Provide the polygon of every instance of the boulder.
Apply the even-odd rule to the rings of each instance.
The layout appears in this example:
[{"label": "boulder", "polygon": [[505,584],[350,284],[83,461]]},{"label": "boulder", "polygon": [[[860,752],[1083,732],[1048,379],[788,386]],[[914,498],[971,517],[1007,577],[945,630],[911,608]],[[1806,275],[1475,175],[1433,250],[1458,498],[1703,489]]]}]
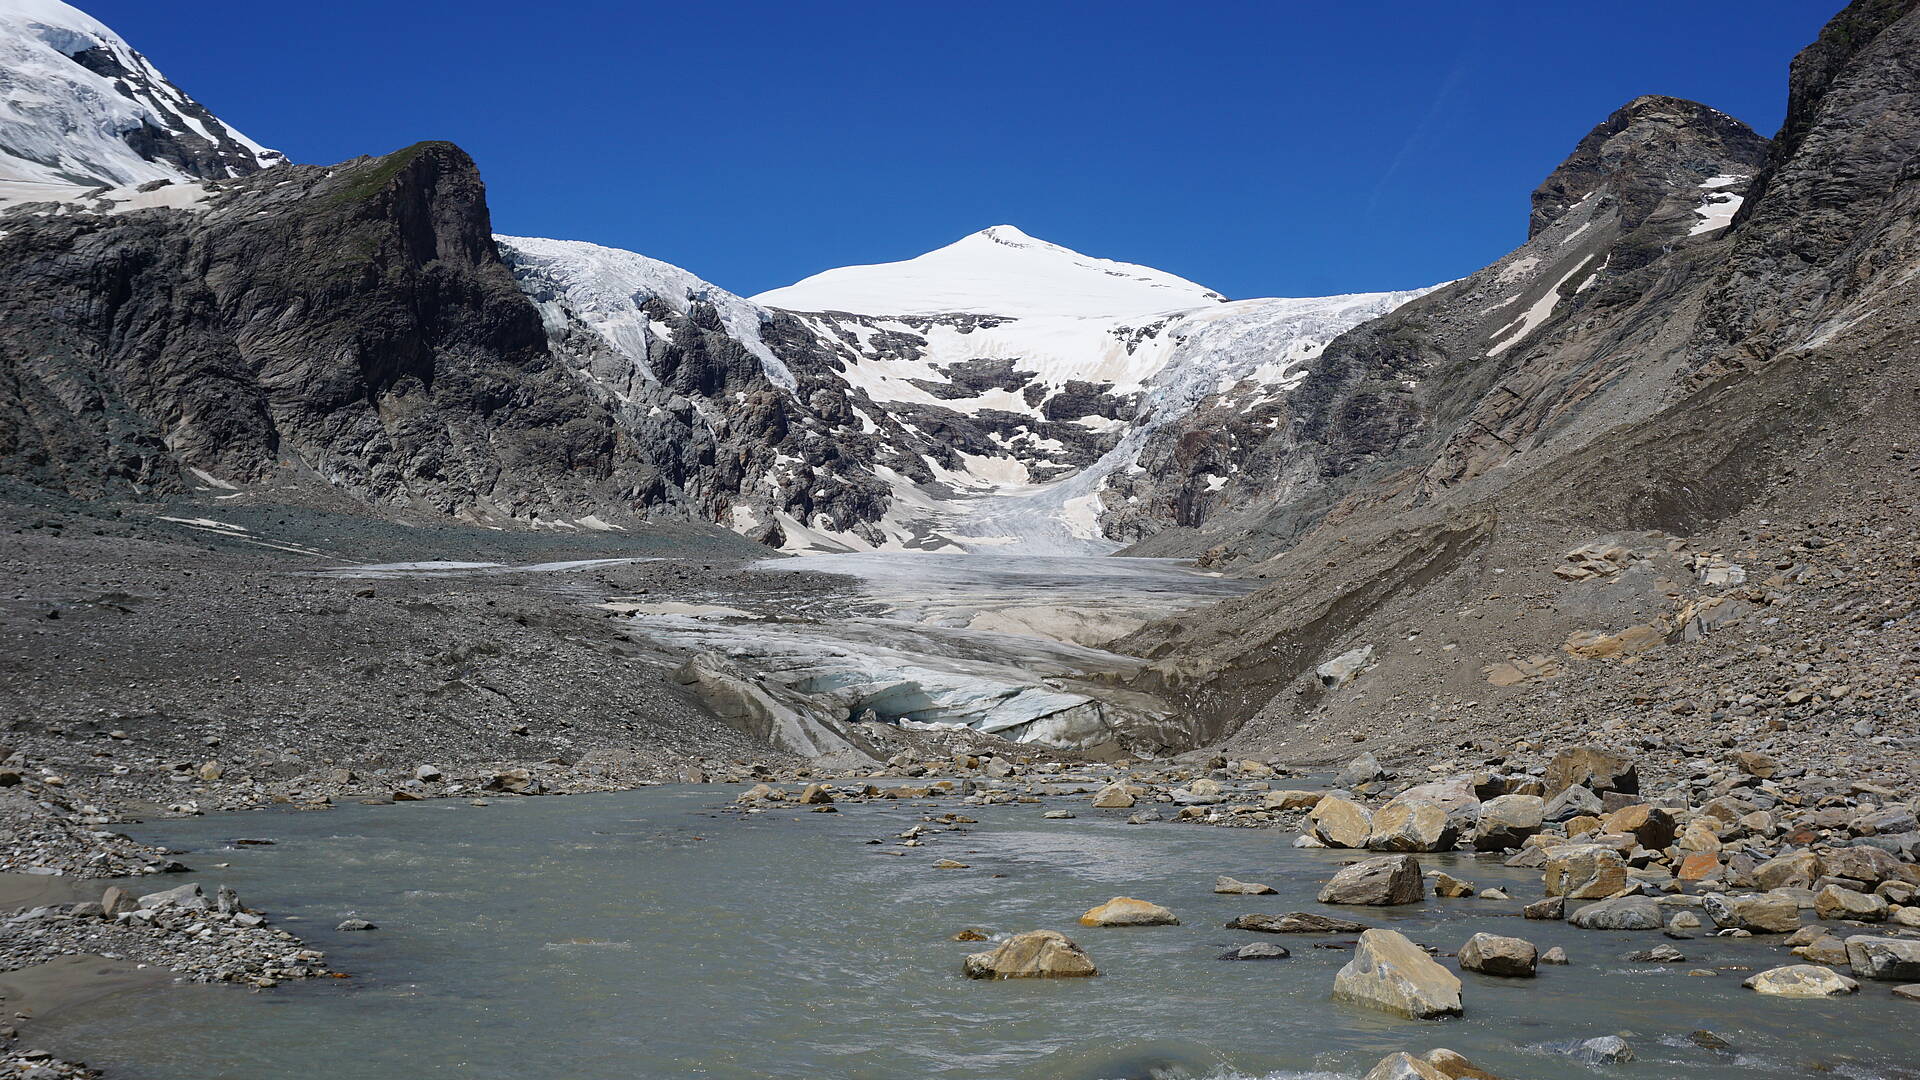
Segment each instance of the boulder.
[{"label": "boulder", "polygon": [[1563,896],[1569,899],[1597,899],[1614,895],[1626,887],[1628,879],[1627,864],[1616,849],[1601,844],[1567,844],[1546,849],[1545,890],[1549,896]]},{"label": "boulder", "polygon": [[1561,1053],[1587,1064],[1617,1064],[1634,1060],[1634,1053],[1629,1043],[1621,1036],[1611,1035],[1577,1041],[1554,1048]]},{"label": "boulder", "polygon": [[1312,913],[1293,912],[1279,915],[1261,914],[1248,914],[1239,916],[1225,924],[1225,928],[1268,933],[1357,933],[1369,929],[1363,924]]},{"label": "boulder", "polygon": [[1389,775],[1373,753],[1368,752],[1360,755],[1352,760],[1338,775],[1335,781],[1336,786],[1350,789],[1362,784],[1385,778]]},{"label": "boulder", "polygon": [[1910,869],[1905,867],[1898,858],[1887,852],[1871,846],[1856,845],[1827,850],[1820,857],[1821,870],[1826,876],[1858,882],[1870,888],[1888,880],[1909,880]]},{"label": "boulder", "polygon": [[1834,884],[1829,884],[1816,893],[1814,907],[1817,917],[1824,919],[1847,919],[1871,922],[1878,922],[1887,919],[1890,910],[1888,902],[1879,895],[1861,892]]},{"label": "boulder", "polygon": [[1473,775],[1459,775],[1447,779],[1416,785],[1399,794],[1388,805],[1401,802],[1434,804],[1445,810],[1454,829],[1463,836],[1471,833],[1477,823],[1481,804]]},{"label": "boulder", "polygon": [[1602,832],[1631,835],[1640,846],[1651,851],[1660,851],[1671,845],[1676,838],[1677,824],[1672,814],[1665,809],[1644,803],[1627,806],[1606,815],[1602,819]]},{"label": "boulder", "polygon": [[1822,869],[1820,857],[1810,851],[1802,850],[1779,856],[1761,863],[1753,869],[1751,874],[1754,885],[1763,890],[1770,890],[1789,887],[1810,888],[1821,875]]},{"label": "boulder", "polygon": [[1388,906],[1416,903],[1424,898],[1425,891],[1419,861],[1407,855],[1394,855],[1367,859],[1341,869],[1323,886],[1318,895],[1319,903]]},{"label": "boulder", "polygon": [[1437,1066],[1404,1052],[1397,1052],[1383,1059],[1367,1073],[1363,1080],[1450,1080],[1449,1074],[1441,1071]]},{"label": "boulder", "polygon": [[1520,847],[1530,837],[1540,833],[1544,819],[1545,800],[1537,796],[1514,794],[1496,797],[1480,805],[1473,846],[1480,851],[1497,851]]},{"label": "boulder", "polygon": [[1522,913],[1523,917],[1530,920],[1559,920],[1564,917],[1565,901],[1563,897],[1554,896],[1523,905]]},{"label": "boulder", "polygon": [[1474,934],[1460,950],[1458,957],[1461,968],[1488,975],[1508,977],[1531,977],[1535,976],[1538,957],[1537,947],[1523,939],[1500,936],[1482,932]]},{"label": "boulder", "polygon": [[1064,935],[1052,930],[1035,930],[1013,936],[991,951],[971,954],[965,958],[964,969],[968,978],[983,979],[1084,977],[1098,975],[1096,967],[1083,949]]},{"label": "boulder", "polygon": [[1373,929],[1362,932],[1352,960],[1337,973],[1332,996],[1337,1001],[1378,1009],[1412,1019],[1430,1019],[1462,1013],[1461,980],[1404,936],[1392,930]]},{"label": "boulder", "polygon": [[1645,896],[1625,896],[1601,901],[1581,908],[1567,920],[1580,929],[1645,931],[1659,930],[1663,927],[1662,913],[1655,901]]},{"label": "boulder", "polygon": [[1428,802],[1406,801],[1395,799],[1373,815],[1372,831],[1365,844],[1369,850],[1396,852],[1434,852],[1451,850],[1458,841],[1459,833],[1443,806]]},{"label": "boulder", "polygon": [[1431,871],[1428,876],[1432,878],[1432,888],[1435,896],[1446,898],[1465,898],[1475,896],[1476,888],[1472,883],[1457,879],[1441,871]]},{"label": "boulder", "polygon": [[808,784],[796,798],[799,803],[805,805],[825,805],[833,803],[833,797],[829,788],[825,784]]},{"label": "boulder", "polygon": [[1262,895],[1273,894],[1276,890],[1267,884],[1246,882],[1227,876],[1218,876],[1213,891],[1217,894],[1242,895]]},{"label": "boulder", "polygon": [[1346,798],[1329,794],[1320,799],[1308,816],[1308,834],[1327,846],[1339,848],[1363,848],[1372,834],[1372,817],[1366,809]]},{"label": "boulder", "polygon": [[109,886],[104,892],[99,902],[102,909],[102,917],[112,919],[123,912],[135,910],[139,907],[138,900],[120,886]]},{"label": "boulder", "polygon": [[1745,980],[1742,985],[1763,994],[1796,998],[1828,997],[1855,993],[1858,989],[1858,982],[1823,966],[1808,964],[1799,964],[1777,967],[1763,971]]},{"label": "boulder", "polygon": [[1097,793],[1092,802],[1093,808],[1108,809],[1125,809],[1135,806],[1135,798],[1124,784],[1115,783],[1104,788]]},{"label": "boulder", "polygon": [[1791,933],[1801,926],[1798,903],[1792,896],[1776,893],[1748,894],[1730,897],[1725,894],[1712,893],[1702,897],[1702,907],[1719,928],[1742,930],[1752,933]]},{"label": "boulder", "polygon": [[1845,938],[1849,967],[1855,976],[1875,980],[1912,981],[1920,978],[1920,939],[1856,935]]},{"label": "boulder", "polygon": [[1560,751],[1549,763],[1545,776],[1548,795],[1556,795],[1571,786],[1582,786],[1596,792],[1609,791],[1637,793],[1639,789],[1636,765],[1630,758],[1595,747],[1587,746]]},{"label": "boulder", "polygon": [[1294,789],[1267,791],[1262,797],[1261,804],[1262,809],[1283,811],[1304,809],[1312,810],[1326,793]]},{"label": "boulder", "polygon": [[1576,785],[1562,790],[1546,801],[1543,807],[1543,817],[1546,822],[1565,823],[1580,817],[1595,816],[1603,812],[1603,804],[1599,797],[1585,787]]},{"label": "boulder", "polygon": [[1158,904],[1128,897],[1117,897],[1091,909],[1078,918],[1082,926],[1094,927],[1178,925],[1180,920],[1168,909]]},{"label": "boulder", "polygon": [[201,885],[192,883],[140,896],[137,901],[137,908],[143,910],[175,908],[197,911],[209,911],[213,906],[205,899]]}]

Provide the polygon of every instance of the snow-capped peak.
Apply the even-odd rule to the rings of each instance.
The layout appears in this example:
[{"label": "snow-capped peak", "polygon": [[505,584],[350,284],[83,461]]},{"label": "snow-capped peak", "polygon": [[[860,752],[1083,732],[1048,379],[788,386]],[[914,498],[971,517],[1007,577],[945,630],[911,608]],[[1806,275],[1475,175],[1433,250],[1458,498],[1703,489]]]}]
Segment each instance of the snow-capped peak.
[{"label": "snow-capped peak", "polygon": [[58,198],[74,187],[122,186],[156,180],[223,179],[256,171],[283,159],[227,126],[170,82],[143,56],[103,23],[60,0],[0,0],[0,183],[8,189],[0,194],[21,199],[45,187],[45,197]]},{"label": "snow-capped peak", "polygon": [[909,260],[829,270],[751,298],[759,304],[798,311],[838,311],[875,315],[966,313],[1011,316],[1137,317],[1222,303],[1225,297],[1196,283],[1150,267],[1094,257],[1032,237],[1015,226],[1002,224],[969,235],[951,244]]}]

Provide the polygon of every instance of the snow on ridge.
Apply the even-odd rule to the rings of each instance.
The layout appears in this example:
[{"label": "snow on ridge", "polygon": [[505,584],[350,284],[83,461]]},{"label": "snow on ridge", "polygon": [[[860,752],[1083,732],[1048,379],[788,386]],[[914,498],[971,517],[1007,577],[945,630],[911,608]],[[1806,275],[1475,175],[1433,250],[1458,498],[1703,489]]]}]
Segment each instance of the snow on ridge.
[{"label": "snow on ridge", "polygon": [[760,338],[760,328],[768,313],[763,308],[707,282],[682,268],[629,251],[585,242],[496,235],[504,258],[517,269],[531,269],[560,291],[569,307],[642,370],[648,372],[647,341],[658,335],[639,306],[649,299],[658,299],[683,316],[697,300],[714,305],[727,332],[759,360],[771,381],[790,391],[798,386],[792,372]]},{"label": "snow on ridge", "polygon": [[1188,314],[1161,333],[1162,348],[1144,387],[1139,415],[1112,449],[1084,469],[1051,482],[950,499],[920,520],[921,531],[945,537],[962,550],[1016,551],[1022,554],[1108,554],[1122,546],[1104,537],[1097,523],[1107,477],[1134,464],[1153,432],[1188,415],[1206,397],[1247,381],[1274,391],[1291,386],[1336,336],[1442,286],[1396,292],[1347,294],[1315,298],[1272,298],[1229,302]]},{"label": "snow on ridge", "polygon": [[[158,179],[192,179],[172,164],[143,159],[122,137],[146,123],[165,131],[199,136],[218,145],[221,141],[194,112],[200,108],[108,26],[60,0],[0,0],[0,181],[29,193],[31,185],[48,185],[43,198],[71,197],[64,189],[136,184]],[[115,80],[98,74],[72,59],[75,54],[104,47],[130,75],[126,82],[134,97],[120,93]],[[282,157],[222,123],[223,134],[264,168]]]},{"label": "snow on ridge", "polygon": [[1095,318],[1137,318],[1223,303],[1224,296],[1195,283],[1152,267],[1093,257],[1035,238],[1010,225],[997,225],[905,261],[836,268],[751,298],[764,306],[809,312],[837,311],[873,315],[987,314],[1015,318],[1044,315]]}]

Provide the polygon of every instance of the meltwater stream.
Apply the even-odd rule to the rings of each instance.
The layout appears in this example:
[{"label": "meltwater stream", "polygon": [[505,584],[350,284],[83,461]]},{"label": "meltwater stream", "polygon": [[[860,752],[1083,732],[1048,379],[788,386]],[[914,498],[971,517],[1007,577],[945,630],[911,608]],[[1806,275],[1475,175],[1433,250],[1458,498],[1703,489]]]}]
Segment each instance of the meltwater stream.
[{"label": "meltwater stream", "polygon": [[[354,975],[257,993],[228,986],[192,987],[129,1001],[118,1011],[39,1030],[120,1076],[153,1080],[302,1077],[384,1080],[421,1077],[724,1078],[1087,1080],[1096,1077],[1358,1077],[1389,1051],[1450,1046],[1503,1078],[1729,1079],[1825,1076],[1911,1080],[1920,1054],[1911,1008],[1871,984],[1855,999],[1800,1001],[1761,997],[1738,987],[1745,970],[1780,962],[1778,948],[1750,940],[1680,942],[1691,962],[1663,967],[1621,959],[1659,935],[1583,931],[1516,918],[1519,903],[1539,895],[1539,875],[1464,853],[1420,857],[1431,866],[1514,892],[1515,901],[1434,900],[1402,909],[1338,911],[1452,952],[1476,929],[1515,934],[1568,950],[1574,963],[1523,981],[1465,975],[1465,1018],[1440,1024],[1407,1021],[1330,1002],[1327,994],[1349,938],[1257,935],[1220,928],[1237,913],[1326,910],[1311,898],[1342,854],[1293,849],[1282,831],[1128,824],[1074,799],[1077,820],[1043,820],[1044,804],[968,807],[912,801],[844,805],[836,815],[779,810],[743,817],[725,808],[735,789],[709,785],[466,805],[452,800],[317,812],[258,812],[155,823],[132,830],[141,838],[183,848],[203,885],[231,884]],[[1087,980],[976,982],[961,977],[962,954],[981,947],[948,940],[966,926],[996,934],[1042,927],[1065,929],[1089,950],[1104,974]],[[1121,893],[1166,903],[1184,920],[1176,927],[1079,929],[1076,915]],[[1602,1068],[1554,1054],[1556,1043],[1626,1031],[1637,1060]],[[913,849],[898,846],[897,833],[949,808],[980,820]],[[1285,960],[1222,963],[1221,952],[1256,939],[1291,948]],[[1279,896],[1215,896],[1210,883],[1218,873],[1274,884]],[[1717,1033],[1732,1050],[1705,1050],[1687,1037],[1700,1028]],[[375,932],[336,933],[334,925],[353,915],[379,924]],[[271,837],[274,846],[230,846],[232,837]],[[966,870],[934,870],[940,857],[966,862]]]}]

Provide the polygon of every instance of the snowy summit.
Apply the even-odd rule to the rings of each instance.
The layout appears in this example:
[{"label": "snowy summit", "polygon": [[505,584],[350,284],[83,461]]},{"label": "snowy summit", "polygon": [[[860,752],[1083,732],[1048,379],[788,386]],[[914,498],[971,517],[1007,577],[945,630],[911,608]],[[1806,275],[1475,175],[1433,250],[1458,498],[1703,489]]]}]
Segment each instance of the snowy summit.
[{"label": "snowy summit", "polygon": [[759,304],[794,311],[835,311],[879,315],[985,313],[1014,317],[1036,316],[1131,317],[1190,309],[1225,302],[1225,297],[1192,281],[1147,266],[1093,257],[1032,237],[1012,225],[997,225],[907,261],[836,268],[751,298]]}]

